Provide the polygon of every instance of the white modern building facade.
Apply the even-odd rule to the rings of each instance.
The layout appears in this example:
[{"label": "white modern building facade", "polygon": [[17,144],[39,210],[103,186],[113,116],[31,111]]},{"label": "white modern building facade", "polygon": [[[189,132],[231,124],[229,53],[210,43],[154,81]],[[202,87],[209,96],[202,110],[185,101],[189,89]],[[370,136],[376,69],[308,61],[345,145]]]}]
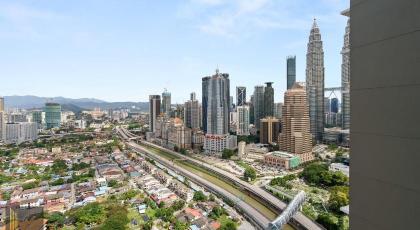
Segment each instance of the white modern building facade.
[{"label": "white modern building facade", "polygon": [[248,105],[243,105],[245,106],[238,106],[237,109],[236,115],[237,117],[236,128],[237,126],[236,131],[237,135],[248,135],[250,134],[249,130],[250,122],[250,109]]}]

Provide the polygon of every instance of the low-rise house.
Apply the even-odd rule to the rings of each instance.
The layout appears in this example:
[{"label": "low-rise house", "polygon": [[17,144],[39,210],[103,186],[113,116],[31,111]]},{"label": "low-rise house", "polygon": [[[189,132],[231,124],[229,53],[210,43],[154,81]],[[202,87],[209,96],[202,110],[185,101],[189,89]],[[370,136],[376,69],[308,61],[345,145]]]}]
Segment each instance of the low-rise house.
[{"label": "low-rise house", "polygon": [[193,197],[193,193],[192,190],[180,182],[175,180],[172,180],[169,185],[168,188],[169,188],[173,191],[181,198],[187,201],[187,202],[191,201]]},{"label": "low-rise house", "polygon": [[20,199],[32,199],[39,196],[40,195],[41,187],[39,187],[37,188],[29,189],[25,190],[20,193]]},{"label": "low-rise house", "polygon": [[19,207],[22,209],[27,209],[31,208],[40,207],[43,202],[43,199],[39,198],[35,198],[33,199],[29,199],[21,200],[20,203]]}]

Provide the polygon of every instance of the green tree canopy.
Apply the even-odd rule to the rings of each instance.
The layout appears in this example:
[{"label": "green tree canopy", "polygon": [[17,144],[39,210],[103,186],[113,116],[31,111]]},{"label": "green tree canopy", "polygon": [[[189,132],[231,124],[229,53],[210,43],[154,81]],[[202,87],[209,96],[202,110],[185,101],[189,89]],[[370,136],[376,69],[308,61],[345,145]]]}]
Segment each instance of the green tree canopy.
[{"label": "green tree canopy", "polygon": [[244,179],[248,181],[249,180],[255,180],[256,178],[256,173],[255,169],[251,168],[252,167],[247,167],[244,172]]},{"label": "green tree canopy", "polygon": [[195,191],[193,196],[193,200],[196,201],[206,201],[207,199],[207,198],[202,191]]}]

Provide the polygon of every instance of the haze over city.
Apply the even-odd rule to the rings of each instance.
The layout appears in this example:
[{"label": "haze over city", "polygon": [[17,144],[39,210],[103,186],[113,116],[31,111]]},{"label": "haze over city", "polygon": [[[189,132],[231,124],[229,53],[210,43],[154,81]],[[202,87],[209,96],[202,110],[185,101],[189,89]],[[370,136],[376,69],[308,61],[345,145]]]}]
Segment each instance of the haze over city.
[{"label": "haze over city", "polygon": [[[341,51],[346,18],[339,13],[349,6],[348,0],[321,0],[315,4],[309,0],[287,1],[260,0],[256,1],[190,0],[168,2],[152,1],[100,1],[77,1],[67,2],[41,1],[0,2],[0,47],[3,53],[0,58],[0,74],[4,77],[0,89],[1,95],[32,95],[49,97],[60,96],[75,98],[89,97],[112,101],[148,101],[148,94],[161,93],[164,87],[171,91],[174,102],[181,103],[189,98],[188,92],[195,91],[200,98],[201,78],[213,74],[217,66],[221,71],[230,73],[232,93],[237,85],[243,85],[250,89],[267,81],[274,81],[275,101],[282,101],[286,85],[286,55],[297,55],[297,81],[304,81],[308,32],[311,27],[313,19],[317,18],[324,44],[325,60],[325,86],[340,86],[341,62]],[[18,81],[20,87],[14,87]]]}]

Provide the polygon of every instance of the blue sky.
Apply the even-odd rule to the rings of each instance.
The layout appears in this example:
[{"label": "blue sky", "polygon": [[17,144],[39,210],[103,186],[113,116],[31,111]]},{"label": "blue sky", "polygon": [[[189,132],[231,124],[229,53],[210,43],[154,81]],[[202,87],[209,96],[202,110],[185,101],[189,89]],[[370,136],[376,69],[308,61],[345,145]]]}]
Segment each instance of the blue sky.
[{"label": "blue sky", "polygon": [[190,92],[194,91],[201,95],[201,78],[214,73],[216,67],[230,74],[232,95],[237,85],[247,86],[248,98],[254,86],[269,81],[274,81],[275,101],[282,101],[285,87],[286,55],[297,55],[297,80],[305,80],[305,59],[308,37],[313,18],[317,18],[324,42],[326,86],[339,86],[341,77],[341,51],[346,20],[340,13],[349,6],[349,0],[150,0],[44,0],[12,1],[0,0],[0,74],[1,78],[0,95],[15,95],[62,96],[75,98],[90,97],[112,101],[146,101],[149,94],[160,94],[166,87],[172,94],[173,102],[182,102],[188,98]]}]

